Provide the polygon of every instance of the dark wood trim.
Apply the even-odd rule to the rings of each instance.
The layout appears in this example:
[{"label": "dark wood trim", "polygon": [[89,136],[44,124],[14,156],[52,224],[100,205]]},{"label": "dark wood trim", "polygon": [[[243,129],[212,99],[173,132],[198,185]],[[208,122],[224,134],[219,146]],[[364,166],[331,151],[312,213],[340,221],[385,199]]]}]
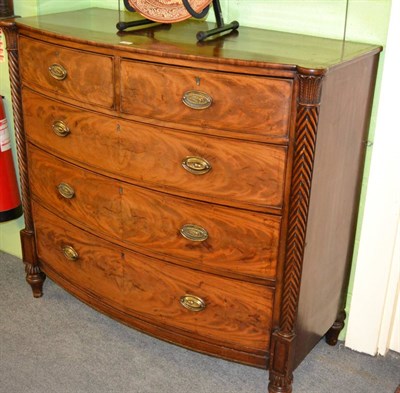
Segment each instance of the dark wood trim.
[{"label": "dark wood trim", "polygon": [[16,142],[21,188],[23,213],[24,211],[25,228],[20,232],[23,254],[23,261],[26,267],[26,280],[31,286],[34,298],[42,296],[42,289],[43,283],[46,277],[39,267],[36,254],[32,214],[30,200],[30,195],[25,133],[24,132],[21,90],[21,86],[19,69],[18,46],[17,40],[18,34],[18,28],[13,20],[1,22],[0,26],[4,32],[6,39],[6,48],[8,55],[8,60],[14,123],[14,129]]},{"label": "dark wood trim", "polygon": [[3,21],[0,25],[5,34],[6,42],[6,48],[8,55],[9,74],[10,80],[14,122],[14,129],[15,135],[19,168],[22,198],[22,204],[25,217],[25,225],[27,230],[32,230],[32,216],[30,204],[30,197],[28,173],[25,135],[23,125],[21,90],[21,85],[19,73],[18,45],[17,43],[18,29],[14,21]]},{"label": "dark wood trim", "polygon": [[323,73],[318,71],[317,75],[298,74],[299,92],[297,110],[295,137],[295,145],[289,207],[288,229],[286,241],[285,263],[283,274],[282,302],[278,329],[274,332],[271,338],[270,367],[270,380],[269,389],[270,393],[288,393],[292,392],[294,346],[295,334],[295,325],[300,287],[302,264],[304,252],[307,221],[317,130]]}]

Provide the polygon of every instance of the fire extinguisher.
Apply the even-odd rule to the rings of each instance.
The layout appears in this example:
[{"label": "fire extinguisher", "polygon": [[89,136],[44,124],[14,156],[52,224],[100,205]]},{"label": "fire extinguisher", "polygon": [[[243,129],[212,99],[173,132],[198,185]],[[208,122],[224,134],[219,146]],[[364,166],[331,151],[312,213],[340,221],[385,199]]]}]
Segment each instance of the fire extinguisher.
[{"label": "fire extinguisher", "polygon": [[17,181],[13,161],[10,138],[3,103],[3,97],[0,96],[0,222],[8,221],[19,217],[23,214],[21,203]]}]

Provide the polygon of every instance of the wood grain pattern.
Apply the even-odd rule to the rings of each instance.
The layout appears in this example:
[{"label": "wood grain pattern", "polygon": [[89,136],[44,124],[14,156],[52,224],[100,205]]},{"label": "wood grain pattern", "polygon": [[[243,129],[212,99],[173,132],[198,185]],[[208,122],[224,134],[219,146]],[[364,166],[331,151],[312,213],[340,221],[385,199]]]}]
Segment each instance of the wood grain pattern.
[{"label": "wood grain pattern", "polygon": [[[181,193],[192,198],[264,211],[279,210],[282,205],[286,159],[286,147],[226,139],[180,132],[164,128],[147,126],[143,124],[119,120],[84,111],[46,99],[24,88],[23,95],[25,114],[25,125],[28,138],[33,142],[67,160],[71,160],[109,173],[113,176],[161,190]],[[199,176],[193,175],[182,168],[182,160],[188,156],[199,156],[205,158],[213,167],[209,173]],[[71,133],[66,137],[60,138],[53,133],[51,127],[55,120],[62,120],[69,126]]]},{"label": "wood grain pattern", "polygon": [[[29,147],[29,157],[31,172],[31,185],[32,197],[43,201],[46,205],[50,206],[67,220],[74,219],[91,228],[101,233],[105,233],[118,238],[122,236],[120,184],[109,179],[81,169],[72,165],[68,165],[62,161],[57,159],[34,147]],[[57,187],[60,183],[67,183],[75,190],[75,196],[68,200],[59,194]]]},{"label": "wood grain pattern", "polygon": [[[227,205],[235,204],[257,210],[265,210],[269,207],[279,210],[282,205],[286,159],[286,147],[254,143],[175,132],[165,128],[146,127],[139,124],[131,125],[121,123],[121,137],[125,139],[121,143],[121,172],[126,174],[130,177],[147,183],[153,187],[157,185],[166,189],[182,191],[192,198],[206,200],[213,199]],[[182,168],[182,160],[188,156],[197,156],[206,159],[212,166],[211,171],[203,175],[193,175]]]},{"label": "wood grain pattern", "polygon": [[[279,240],[280,224],[280,217],[255,213],[237,209],[231,209],[174,197],[164,194],[152,192],[140,188],[123,186],[123,216],[124,240],[138,247],[143,247],[157,252],[165,259],[178,258],[179,262],[194,268],[204,270],[211,270],[220,274],[235,273],[246,279],[255,278],[262,278],[275,281],[275,274]],[[180,230],[185,224],[195,224],[204,228],[208,233],[207,240],[200,242],[187,240],[181,235]]]},{"label": "wood grain pattern", "polygon": [[[123,264],[121,260],[121,255],[119,250],[99,239],[91,237],[67,224],[65,220],[58,218],[37,204],[33,203],[37,252],[42,264],[48,264],[63,277],[72,282],[82,290],[101,297],[107,301],[117,304],[123,304],[122,291],[124,281]],[[72,246],[78,254],[78,258],[75,262],[66,259],[62,250],[66,246]]]},{"label": "wood grain pattern", "polygon": [[[200,126],[206,129],[220,129],[238,131],[245,134],[265,134],[273,136],[287,136],[291,103],[292,80],[272,79],[261,77],[255,77],[212,72],[206,72],[200,69],[183,68],[129,61],[122,60],[121,65],[121,112],[151,119],[158,119],[166,122]],[[182,99],[184,93],[192,90],[206,92],[212,99],[212,103],[209,108],[201,110],[192,109],[183,104]]]},{"label": "wood grain pattern", "polygon": [[[24,111],[24,126],[27,139],[40,146],[46,150],[82,164],[89,164],[92,168],[105,169],[112,173],[120,174],[120,160],[118,148],[120,141],[120,136],[117,130],[118,121],[114,118],[82,110],[81,108],[65,104],[59,101],[49,99],[25,86],[22,90],[22,96]],[[52,124],[57,121],[63,121],[71,132],[65,137],[59,137],[52,131]]]},{"label": "wood grain pattern", "polygon": [[[188,269],[177,268],[166,263],[161,263],[156,260],[143,264],[138,260],[126,253],[125,257],[126,263],[126,305],[132,312],[138,312],[145,318],[149,318],[160,323],[189,332],[195,337],[216,341],[225,346],[246,351],[257,350],[264,350],[268,348],[271,323],[273,289],[236,280],[230,280]],[[179,299],[186,294],[192,294],[198,296],[206,302],[206,310],[199,312],[188,311],[180,305]]]},{"label": "wood grain pattern", "polygon": [[[19,49],[21,60],[21,76],[25,84],[33,86],[40,91],[50,91],[56,93],[60,98],[67,96],[76,100],[110,108],[114,107],[114,89],[113,58],[108,56],[93,54],[76,50],[63,48],[39,41],[33,40],[29,38],[21,37],[19,41]],[[49,67],[53,64],[59,64],[67,70],[67,77],[63,80],[57,80],[52,77],[49,72]]]},{"label": "wood grain pattern", "polygon": [[[117,247],[80,230],[53,215],[45,209],[34,203],[35,220],[38,254],[43,264],[48,264],[66,279],[70,280],[84,292],[89,291],[109,301],[113,305],[164,327],[179,329],[196,338],[205,338],[220,344],[250,352],[259,350],[265,351],[268,346],[271,321],[273,289],[236,280],[228,280],[212,275],[178,267],[155,259],[150,259]],[[203,298],[206,303],[205,311],[193,312],[181,306],[179,299],[186,294],[194,294]],[[79,255],[78,261],[67,261],[60,250],[65,244],[72,245]]]},{"label": "wood grain pattern", "polygon": [[[31,145],[29,151],[31,174],[31,187],[33,198],[69,221],[75,222],[90,229],[94,233],[101,233],[121,241],[128,247],[132,248],[199,269],[216,271],[222,274],[233,273],[250,277],[274,279],[277,259],[280,224],[280,217],[230,209],[183,199],[137,187],[98,175],[62,161]],[[180,230],[184,225],[193,223],[204,227],[209,233],[208,239],[203,242],[194,242],[186,239],[180,234]],[[75,196],[68,200],[59,194],[57,187],[62,181],[74,188]]]}]

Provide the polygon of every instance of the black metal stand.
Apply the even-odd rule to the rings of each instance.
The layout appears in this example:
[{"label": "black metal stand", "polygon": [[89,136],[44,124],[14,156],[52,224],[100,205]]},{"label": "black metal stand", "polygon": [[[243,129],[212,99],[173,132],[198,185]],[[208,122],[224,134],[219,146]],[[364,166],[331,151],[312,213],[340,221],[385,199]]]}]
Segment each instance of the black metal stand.
[{"label": "black metal stand", "polygon": [[[214,35],[222,33],[226,31],[233,31],[239,29],[239,22],[235,21],[228,24],[224,23],[223,15],[221,7],[219,0],[213,0],[213,7],[217,24],[217,28],[212,29],[205,31],[199,31],[196,35],[197,41],[202,41]],[[160,23],[147,19],[143,19],[141,20],[127,22],[119,21],[116,26],[120,32],[132,27],[136,27],[145,25],[149,24]],[[194,17],[199,19],[204,17],[208,11],[209,7],[208,7],[200,13],[196,13],[190,6],[188,0],[182,0],[186,8],[190,14]],[[128,11],[135,12],[135,10],[129,4],[128,0],[124,0],[124,6]]]},{"label": "black metal stand", "polygon": [[11,3],[7,0],[0,0],[0,20],[11,18],[15,17],[12,3]]},{"label": "black metal stand", "polygon": [[202,41],[214,35],[219,34],[226,31],[233,31],[239,28],[239,21],[234,21],[228,24],[224,23],[223,15],[221,7],[219,0],[213,0],[213,7],[217,24],[217,28],[206,31],[199,31],[196,35],[197,41]]}]

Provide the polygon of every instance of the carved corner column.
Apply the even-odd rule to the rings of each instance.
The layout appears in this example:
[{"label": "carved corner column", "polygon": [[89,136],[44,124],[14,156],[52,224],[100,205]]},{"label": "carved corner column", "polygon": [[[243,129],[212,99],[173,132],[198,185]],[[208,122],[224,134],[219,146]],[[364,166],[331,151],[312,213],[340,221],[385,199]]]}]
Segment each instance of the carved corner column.
[{"label": "carved corner column", "polygon": [[0,27],[4,32],[6,40],[6,47],[8,55],[9,74],[10,78],[14,123],[20,179],[22,199],[22,204],[24,213],[25,227],[20,233],[22,246],[23,260],[25,264],[26,278],[27,282],[31,285],[34,297],[41,297],[43,284],[46,277],[44,273],[39,269],[35,244],[33,223],[30,200],[30,194],[27,162],[26,143],[23,122],[21,88],[19,69],[17,35],[18,33],[16,24],[11,20],[4,20],[0,22]]},{"label": "carved corner column", "polygon": [[295,135],[295,139],[291,184],[291,190],[288,215],[288,231],[286,241],[285,262],[283,272],[283,280],[282,297],[279,326],[272,334],[271,342],[269,372],[270,380],[268,388],[270,393],[292,393],[294,346],[296,336],[295,331],[302,267],[304,252],[308,211],[318,123],[323,72],[316,72],[299,68],[298,81],[299,89]]}]

